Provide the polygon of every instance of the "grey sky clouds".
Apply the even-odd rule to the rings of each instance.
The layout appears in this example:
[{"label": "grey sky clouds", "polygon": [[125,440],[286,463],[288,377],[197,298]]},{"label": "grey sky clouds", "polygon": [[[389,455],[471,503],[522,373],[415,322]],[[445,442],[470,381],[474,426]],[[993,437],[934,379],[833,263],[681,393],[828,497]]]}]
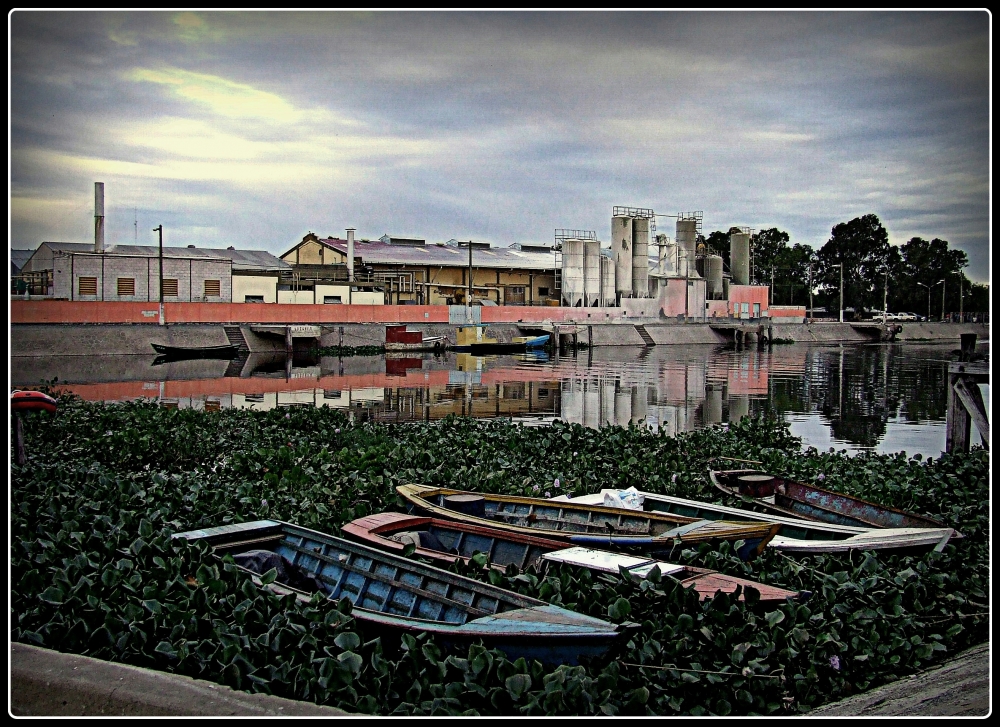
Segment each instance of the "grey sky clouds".
[{"label": "grey sky clouds", "polygon": [[363,238],[391,234],[487,239],[497,245],[551,239],[553,227],[592,228],[606,239],[613,204],[652,207],[663,213],[703,209],[705,232],[735,225],[784,228],[794,241],[821,247],[834,225],[865,213],[877,213],[897,245],[914,236],[941,237],[969,253],[969,278],[989,280],[989,15],[983,11],[920,13],[141,13],[14,12],[11,18],[11,222],[13,247],[33,247],[43,240],[88,241],[92,227],[92,182],[106,182],[108,242],[133,243],[136,211],[139,244],[153,242],[152,227],[162,223],[169,244],[234,245],[284,252],[308,231],[335,235],[352,225]]}]

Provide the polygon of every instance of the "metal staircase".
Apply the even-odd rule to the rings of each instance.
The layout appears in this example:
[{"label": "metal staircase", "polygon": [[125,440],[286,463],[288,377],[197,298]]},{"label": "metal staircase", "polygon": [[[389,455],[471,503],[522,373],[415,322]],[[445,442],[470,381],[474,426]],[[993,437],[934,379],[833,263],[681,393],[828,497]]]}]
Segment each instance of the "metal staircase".
[{"label": "metal staircase", "polygon": [[633,325],[636,331],[644,341],[645,346],[650,347],[656,345],[654,339],[650,335],[643,325]]}]

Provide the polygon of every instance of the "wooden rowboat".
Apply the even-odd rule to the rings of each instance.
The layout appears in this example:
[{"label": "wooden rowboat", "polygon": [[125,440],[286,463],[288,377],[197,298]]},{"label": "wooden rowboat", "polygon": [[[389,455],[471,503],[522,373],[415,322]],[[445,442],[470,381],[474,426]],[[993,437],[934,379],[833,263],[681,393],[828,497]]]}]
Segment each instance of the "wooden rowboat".
[{"label": "wooden rowboat", "polygon": [[755,557],[775,535],[779,526],[774,524],[710,520],[664,514],[638,512],[599,506],[550,501],[538,498],[474,493],[451,489],[411,484],[397,487],[397,491],[413,509],[444,519],[456,520],[526,534],[535,534],[560,540],[569,544],[669,557],[678,543],[688,547],[704,542],[743,541],[737,552],[745,561]]},{"label": "wooden rowboat", "polygon": [[487,555],[492,566],[502,570],[513,564],[522,570],[530,565],[542,570],[552,563],[569,563],[601,572],[619,573],[619,567],[628,570],[635,578],[644,578],[655,564],[663,576],[677,579],[686,588],[693,588],[702,600],[714,597],[718,592],[733,593],[739,587],[752,587],[759,590],[761,602],[781,602],[788,598],[797,598],[799,593],[727,575],[706,569],[667,563],[648,558],[578,547],[567,548],[565,541],[484,527],[468,523],[386,511],[357,519],[341,527],[344,536],[386,551],[402,554],[409,543],[415,546],[413,555],[422,557],[444,566],[459,560],[468,561],[477,552]]},{"label": "wooden rowboat", "polygon": [[599,657],[631,629],[629,624],[618,626],[403,557],[281,521],[265,520],[180,533],[172,537],[210,543],[218,557],[228,553],[241,568],[260,576],[275,567],[279,575],[268,587],[280,593],[294,593],[300,600],[309,601],[311,592],[322,591],[331,601],[346,598],[354,604],[353,616],[379,632],[430,632],[446,643],[466,644],[477,641],[505,652],[511,658],[537,659],[547,664],[575,664],[583,657]]},{"label": "wooden rowboat", "polygon": [[[812,521],[865,528],[924,528],[939,529],[948,527],[938,520],[870,502],[847,494],[835,492],[752,469],[714,470],[709,469],[709,478],[720,491],[761,506],[771,512]],[[953,537],[959,538],[957,531]]]},{"label": "wooden rowboat", "polygon": [[[776,523],[780,526],[776,536],[768,543],[768,547],[785,552],[812,553],[829,553],[853,550],[891,550],[924,551],[932,549],[940,551],[957,533],[950,527],[930,528],[898,528],[878,529],[819,522],[770,513],[762,513],[716,504],[645,492],[639,492],[643,497],[643,510],[649,512],[662,512],[709,519],[723,519],[735,521],[754,521]],[[572,498],[565,501],[585,504],[603,504],[605,493],[613,490],[603,490],[599,493]]]}]

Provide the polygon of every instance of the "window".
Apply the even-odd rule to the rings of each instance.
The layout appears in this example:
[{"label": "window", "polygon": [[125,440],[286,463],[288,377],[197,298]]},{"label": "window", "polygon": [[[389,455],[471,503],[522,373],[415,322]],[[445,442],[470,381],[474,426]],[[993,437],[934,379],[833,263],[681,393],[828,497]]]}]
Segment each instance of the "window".
[{"label": "window", "polygon": [[342,304],[342,296],[338,295],[332,296],[324,296],[324,301],[323,299],[324,304]]},{"label": "window", "polygon": [[97,296],[97,277],[78,277],[78,294],[82,296]]},{"label": "window", "polygon": [[246,295],[244,298],[244,302],[251,303],[264,303],[264,295]]},{"label": "window", "polygon": [[120,297],[131,296],[135,296],[135,278],[117,278],[117,295]]},{"label": "window", "polygon": [[221,284],[220,280],[204,280],[204,297],[221,297]]},{"label": "window", "polygon": [[170,296],[174,297],[178,296],[178,279],[172,279],[164,278],[162,282],[164,296]]},{"label": "window", "polygon": [[538,289],[538,293],[539,297],[547,297],[549,294],[549,288],[547,287],[539,287]]}]

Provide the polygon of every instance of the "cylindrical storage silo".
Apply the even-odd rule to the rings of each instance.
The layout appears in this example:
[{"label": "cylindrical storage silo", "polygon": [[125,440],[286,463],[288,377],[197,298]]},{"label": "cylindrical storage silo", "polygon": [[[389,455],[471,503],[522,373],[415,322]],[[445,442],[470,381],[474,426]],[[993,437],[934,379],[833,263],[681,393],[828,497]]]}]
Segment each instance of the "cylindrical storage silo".
[{"label": "cylindrical storage silo", "polygon": [[695,266],[695,254],[697,231],[697,220],[679,218],[676,223],[676,243],[678,247],[678,266],[677,275],[684,277],[697,277]]},{"label": "cylindrical storage silo", "polygon": [[707,298],[713,300],[718,300],[723,298],[723,260],[721,256],[715,255],[708,255],[705,259],[705,264],[707,283]]},{"label": "cylindrical storage silo", "polygon": [[749,396],[745,395],[730,396],[729,403],[729,422],[736,422],[749,415]]},{"label": "cylindrical storage silo", "polygon": [[615,266],[615,289],[617,294],[623,297],[631,297],[633,291],[632,286],[632,218],[623,216],[613,216],[612,221],[612,253]]},{"label": "cylindrical storage silo", "polygon": [[584,241],[577,239],[567,239],[563,241],[562,258],[562,294],[563,304],[567,306],[578,306],[582,304],[584,279],[583,271],[584,259]]},{"label": "cylindrical storage silo", "polygon": [[561,394],[560,419],[568,423],[573,423],[582,424],[583,416],[583,389],[582,382],[572,379],[563,382]]},{"label": "cylindrical storage silo", "polygon": [[584,258],[583,262],[584,278],[584,306],[599,306],[601,297],[600,240],[584,240]]},{"label": "cylindrical storage silo", "polygon": [[634,218],[632,224],[633,235],[632,256],[632,289],[634,297],[648,297],[649,285],[648,281],[649,265],[648,253],[649,243],[650,222],[649,218]]},{"label": "cylindrical storage silo", "polygon": [[616,301],[615,278],[615,265],[613,260],[610,256],[600,255],[601,281],[601,306],[614,306]]},{"label": "cylindrical storage silo", "polygon": [[729,299],[729,288],[730,282],[729,278],[723,278],[722,283],[722,299],[728,301]]},{"label": "cylindrical storage silo", "polygon": [[749,285],[749,264],[750,250],[749,245],[750,237],[749,233],[734,233],[730,235],[730,266],[732,277],[732,283],[738,285]]},{"label": "cylindrical storage silo", "polygon": [[586,380],[583,396],[583,419],[582,423],[586,428],[596,429],[600,427],[601,401],[601,394],[599,384],[596,380]]},{"label": "cylindrical storage silo", "polygon": [[614,414],[615,392],[613,383],[600,378],[599,382],[601,389],[601,426],[610,425],[615,425]]}]

